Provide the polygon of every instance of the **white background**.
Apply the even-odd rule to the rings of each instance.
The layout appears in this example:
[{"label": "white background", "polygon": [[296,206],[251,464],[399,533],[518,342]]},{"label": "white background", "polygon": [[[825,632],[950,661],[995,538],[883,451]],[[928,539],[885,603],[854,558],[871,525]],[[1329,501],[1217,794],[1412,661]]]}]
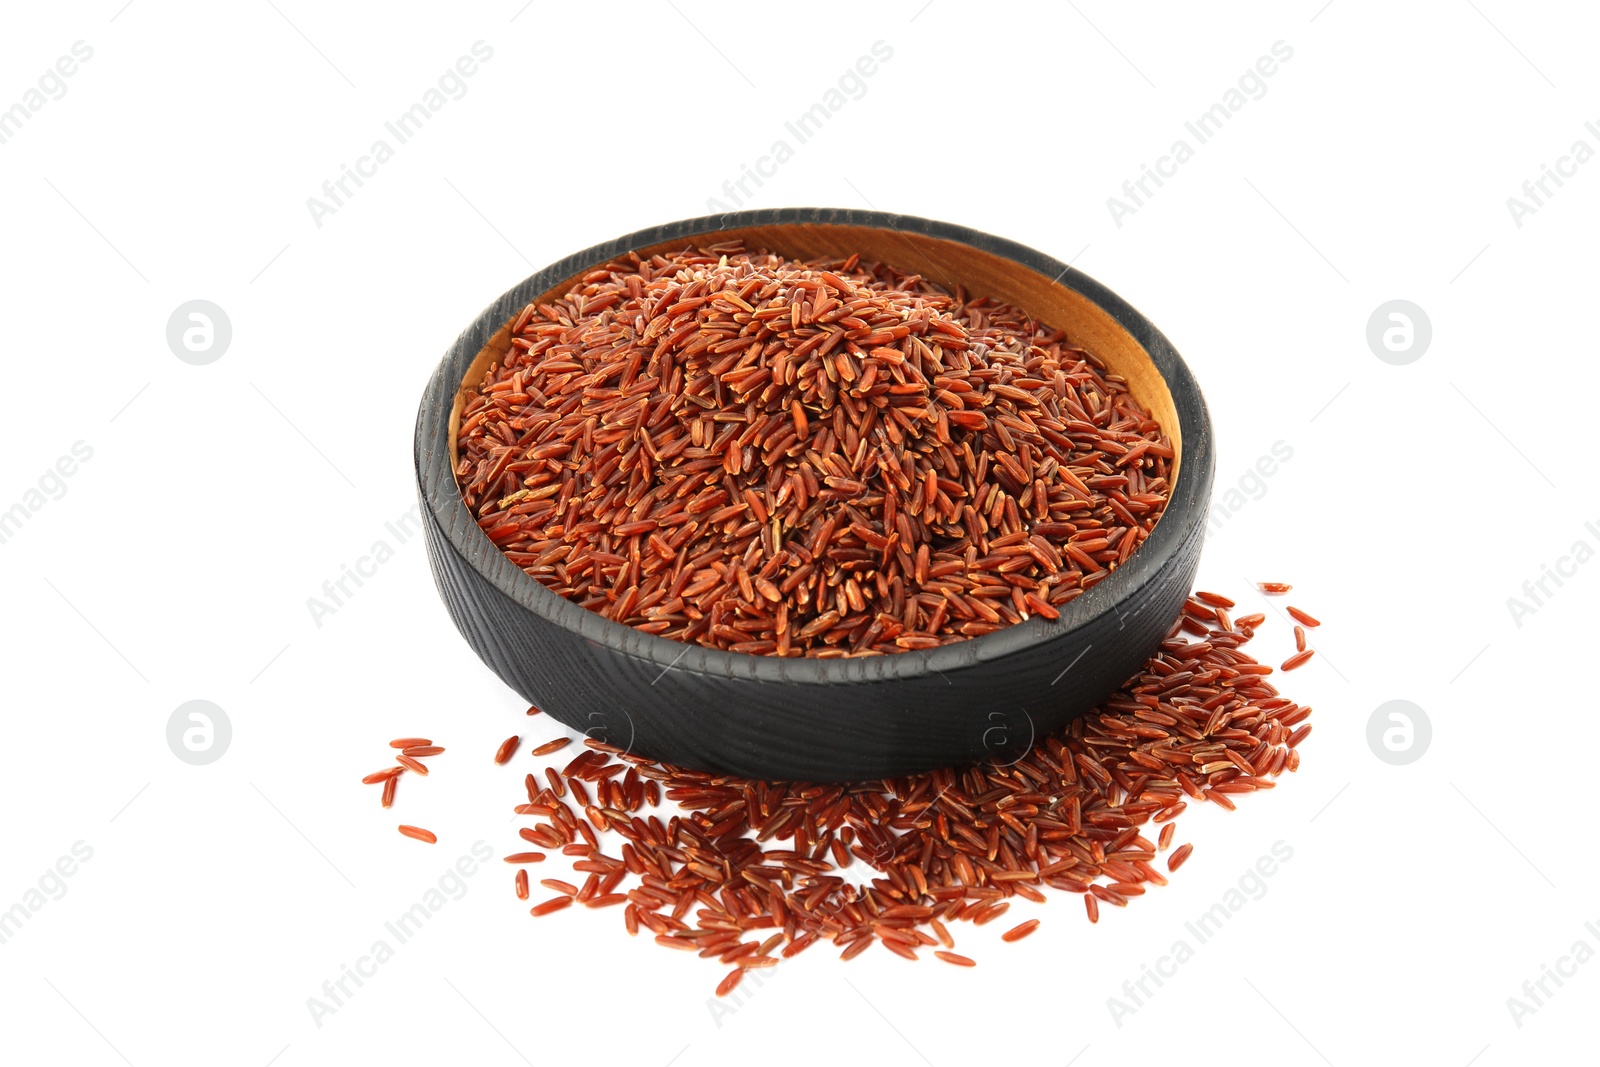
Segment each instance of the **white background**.
[{"label": "white background", "polygon": [[[1506,202],[1600,123],[1592,13],[1490,0],[1207,5],[711,4],[309,4],[106,1],[10,8],[0,40],[0,108],[12,106],[80,39],[94,54],[0,149],[6,385],[0,511],[19,502],[78,440],[94,451],[0,548],[6,682],[0,910],[20,902],[78,841],[93,854],[0,948],[0,1056],[16,1064],[558,1063],[599,1056],[657,1067],[734,1061],[967,1064],[997,1055],[1088,1067],[1140,1057],[1198,1062],[1508,1064],[1586,1060],[1600,963],[1585,964],[1518,1026],[1506,1001],[1600,926],[1587,824],[1596,741],[1592,629],[1600,563],[1587,562],[1518,621],[1506,604],[1581,541],[1600,549],[1593,446],[1595,245],[1600,162],[1587,163],[1518,227]],[[1203,383],[1219,436],[1217,499],[1246,483],[1206,546],[1201,583],[1257,608],[1248,580],[1292,580],[1293,601],[1322,617],[1317,658],[1282,687],[1317,709],[1303,769],[1270,794],[1179,820],[1196,855],[1172,883],[1089,926],[1075,897],[1011,910],[1044,923],[1025,943],[1000,945],[1001,924],[956,930],[975,971],[869,953],[847,966],[817,947],[715,1014],[707,998],[726,968],[625,937],[616,910],[531,920],[497,859],[319,1027],[306,1006],[480,838],[499,855],[517,844],[510,815],[529,758],[493,769],[493,747],[529,720],[454,631],[435,594],[420,539],[400,544],[384,527],[414,505],[411,429],[422,386],[454,335],[494,296],[549,261],[636,228],[700,213],[781,137],[796,150],[745,206],[834,205],[931,216],[994,232],[1071,261],[1136,304],[1172,338]],[[494,56],[320,228],[305,206],[480,39]],[[1294,53],[1216,135],[1119,226],[1106,202],[1162,155],[1279,40]],[[225,708],[234,737],[218,762],[190,767],[168,751],[165,723],[178,704],[198,697]],[[1368,716],[1391,699],[1413,700],[1432,720],[1432,745],[1416,763],[1391,767],[1368,749]],[[1416,302],[1432,321],[1432,345],[1409,366],[1380,362],[1365,340],[1368,316],[1391,298]],[[164,340],[172,310],[197,297],[226,310],[234,340],[212,365],[180,363]],[[387,739],[412,732],[449,746],[426,781],[408,775],[392,813],[357,779],[388,761]],[[1280,840],[1294,854],[1215,938],[1198,947],[1185,929]],[[804,146],[784,130],[880,40],[893,54]],[[1106,1002],[1183,937],[1196,955],[1119,1026]],[[395,556],[318,627],[306,602],[382,539]],[[1274,664],[1293,646],[1277,619],[1252,648]],[[1279,440],[1293,456],[1259,484],[1248,475]],[[397,836],[397,820],[438,830],[433,848]]]}]

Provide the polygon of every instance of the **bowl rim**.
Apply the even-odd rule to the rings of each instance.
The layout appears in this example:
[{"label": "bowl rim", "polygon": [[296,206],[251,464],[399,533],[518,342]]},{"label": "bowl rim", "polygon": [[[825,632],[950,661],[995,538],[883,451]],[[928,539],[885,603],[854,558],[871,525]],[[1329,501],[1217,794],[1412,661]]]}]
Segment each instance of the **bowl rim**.
[{"label": "bowl rim", "polygon": [[[497,590],[540,619],[605,648],[661,668],[657,681],[669,671],[796,685],[834,685],[946,675],[980,663],[1002,659],[1082,630],[1110,613],[1159,576],[1205,514],[1193,514],[1208,499],[1215,468],[1210,419],[1198,382],[1171,342],[1148,319],[1106,286],[1062,261],[1018,242],[960,225],[914,216],[841,208],[767,208],[692,217],[635,231],[567,256],[525,278],[484,309],[456,339],[438,365],[423,396],[415,426],[414,455],[419,493],[455,552]],[[777,657],[726,651],[649,634],[604,617],[554,593],[509,560],[469,515],[454,474],[449,445],[450,412],[467,370],[490,339],[528,302],[557,284],[636,249],[743,228],[785,225],[889,228],[966,245],[1015,262],[1081,294],[1112,317],[1144,350],[1171,393],[1184,452],[1161,519],[1128,561],[1062,607],[1057,621],[1036,616],[998,631],[925,650],[851,658]]]}]

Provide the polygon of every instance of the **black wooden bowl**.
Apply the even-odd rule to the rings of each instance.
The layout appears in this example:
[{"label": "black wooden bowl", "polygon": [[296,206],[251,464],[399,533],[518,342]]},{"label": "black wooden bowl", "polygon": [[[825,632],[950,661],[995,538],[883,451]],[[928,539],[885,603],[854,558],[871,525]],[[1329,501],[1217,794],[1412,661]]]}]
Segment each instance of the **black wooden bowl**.
[{"label": "black wooden bowl", "polygon": [[[838,781],[896,776],[991,756],[1006,759],[1102,700],[1147,661],[1180,611],[1198,563],[1213,477],[1212,434],[1205,402],[1191,373],[1169,341],[1143,316],[1102,285],[1046,255],[1011,241],[944,222],[855,210],[795,208],[741,212],[679,221],[620,237],[558,261],[519,283],[483,311],[452,345],[425,389],[416,426],[415,463],[430,562],[441,595],[459,630],[483,661],[517,692],[569,727],[651,758],[693,768],[771,779]],[[1151,535],[1124,565],[1064,607],[1056,622],[1035,618],[1000,631],[923,652],[851,659],[778,658],[726,652],[646,634],[588,611],[550,591],[509,561],[470,518],[453,475],[455,437],[464,393],[509,346],[511,321],[530,300],[545,300],[571,286],[577,276],[626,253],[678,250],[691,242],[738,240],[795,258],[843,257],[853,252],[1018,305],[1100,357],[1162,425],[1179,453],[1170,501]]]}]

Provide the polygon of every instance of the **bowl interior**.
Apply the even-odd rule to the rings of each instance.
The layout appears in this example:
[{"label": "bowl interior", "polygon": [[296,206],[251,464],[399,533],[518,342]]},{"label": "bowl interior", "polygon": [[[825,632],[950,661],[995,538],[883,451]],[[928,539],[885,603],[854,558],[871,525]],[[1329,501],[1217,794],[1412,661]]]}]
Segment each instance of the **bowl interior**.
[{"label": "bowl interior", "polygon": [[[889,263],[901,271],[916,272],[951,292],[963,284],[971,297],[987,296],[1013,304],[1045,324],[1066,331],[1069,342],[1092,353],[1113,373],[1123,378],[1133,396],[1160,423],[1175,451],[1169,483],[1176,486],[1183,453],[1180,421],[1167,382],[1139,342],[1106,311],[1083,294],[1016,261],[958,242],[885,226],[809,223],[782,223],[718,229],[634,249],[640,256],[677,251],[687,246],[741,241],[748,250],[763,249],[795,259],[843,258],[858,252],[863,260]],[[449,422],[449,451],[452,471],[458,464],[457,440],[462,407],[488,371],[510,348],[515,311],[482,348],[465,373],[456,394]],[[586,273],[602,264],[587,264],[534,299],[546,303],[566,292]]]}]

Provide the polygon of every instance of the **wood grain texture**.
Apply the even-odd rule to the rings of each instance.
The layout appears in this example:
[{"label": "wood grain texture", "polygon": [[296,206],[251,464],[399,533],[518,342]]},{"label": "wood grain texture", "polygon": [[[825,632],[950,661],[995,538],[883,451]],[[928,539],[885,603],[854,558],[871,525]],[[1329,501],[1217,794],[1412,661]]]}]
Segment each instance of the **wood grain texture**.
[{"label": "wood grain texture", "polygon": [[[998,237],[937,221],[851,210],[798,208],[734,213],[673,223],[618,238],[552,264],[504,294],[465,330],[445,356],[423,395],[416,428],[415,461],[430,564],[443,601],[461,633],[485,663],[523,697],[578,731],[657,759],[695,768],[775,779],[858,780],[910,773],[993,755],[1003,759],[1096,704],[1141,666],[1158,645],[1191,587],[1203,538],[1214,466],[1210,420],[1199,387],[1169,341],[1139,313],[1097,282],[1040,252]],[[933,278],[1017,303],[1105,359],[1163,424],[1181,453],[1178,474],[1164,516],[1127,564],[1065,606],[1055,623],[1040,619],[925,652],[842,660],[786,659],[730,653],[655,637],[603,618],[552,593],[511,563],[482,533],[461,501],[451,463],[461,390],[507,340],[506,325],[528,301],[560,290],[575,276],[624,254],[734,237],[798,258],[861,252]]]}]

